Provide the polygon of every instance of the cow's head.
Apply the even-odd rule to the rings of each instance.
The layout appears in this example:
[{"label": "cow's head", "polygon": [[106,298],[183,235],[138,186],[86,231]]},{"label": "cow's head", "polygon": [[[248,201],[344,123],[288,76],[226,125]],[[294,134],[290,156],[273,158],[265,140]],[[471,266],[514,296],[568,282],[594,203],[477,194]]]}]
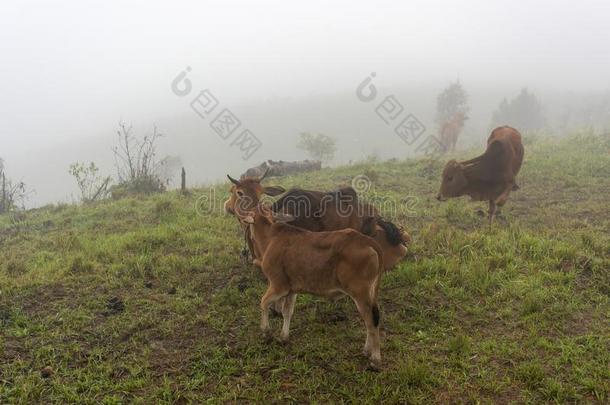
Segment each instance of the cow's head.
[{"label": "cow's head", "polygon": [[437,198],[441,202],[453,197],[458,197],[464,194],[468,185],[468,181],[464,173],[464,166],[455,160],[451,160],[446,165],[443,171],[442,177],[442,181]]},{"label": "cow's head", "polygon": [[237,180],[228,175],[227,176],[233,184],[231,188],[231,195],[228,200],[225,201],[224,208],[226,212],[235,215],[236,209],[240,209],[242,212],[249,211],[255,208],[264,194],[274,196],[281,194],[285,191],[282,187],[276,186],[269,186],[265,187],[261,183],[268,171],[268,170],[260,177],[248,177]]}]

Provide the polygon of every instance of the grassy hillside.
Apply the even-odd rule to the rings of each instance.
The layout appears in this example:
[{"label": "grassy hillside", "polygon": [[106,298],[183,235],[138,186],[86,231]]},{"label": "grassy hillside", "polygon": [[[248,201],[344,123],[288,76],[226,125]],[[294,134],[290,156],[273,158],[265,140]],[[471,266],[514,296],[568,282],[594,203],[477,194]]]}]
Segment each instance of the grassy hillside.
[{"label": "grassy hillside", "polygon": [[[65,402],[117,402],[260,401],[344,401],[436,403],[475,402],[607,402],[610,387],[610,139],[577,135],[561,140],[529,139],[519,183],[522,189],[513,195],[492,230],[475,210],[486,206],[460,199],[441,204],[435,200],[442,164],[417,161],[369,162],[301,176],[268,181],[279,185],[326,189],[347,184],[357,175],[366,175],[374,184],[366,195],[390,211],[392,201],[401,202],[399,210],[386,214],[409,230],[414,240],[408,260],[384,277],[381,292],[383,371],[366,371],[367,360],[360,354],[365,330],[350,299],[333,303],[301,295],[297,300],[290,344],[265,343],[259,334],[259,300],[266,285],[258,271],[239,262],[242,237],[234,218],[222,215],[221,204],[228,194],[228,184],[216,185],[214,193],[201,189],[186,197],[174,193],[81,206],[52,206],[0,218],[0,403]],[[271,321],[277,337],[280,320]]]}]

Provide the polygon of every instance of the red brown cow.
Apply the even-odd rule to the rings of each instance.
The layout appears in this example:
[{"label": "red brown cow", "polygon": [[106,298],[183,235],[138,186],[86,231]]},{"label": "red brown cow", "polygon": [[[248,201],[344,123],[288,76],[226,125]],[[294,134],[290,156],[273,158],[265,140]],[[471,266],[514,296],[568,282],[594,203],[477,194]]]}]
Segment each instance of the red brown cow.
[{"label": "red brown cow", "polygon": [[[277,201],[273,205],[273,211],[278,212],[282,211],[295,218],[291,225],[316,232],[337,230],[349,228],[356,230],[375,239],[382,248],[384,255],[385,270],[391,270],[407,253],[407,245],[410,241],[409,235],[398,228],[392,223],[382,219],[372,205],[359,201],[355,190],[349,186],[332,192],[324,192],[296,189],[288,191]],[[264,194],[275,196],[285,191],[282,187],[263,187],[260,181],[264,178],[246,178],[238,180],[228,177],[233,184],[230,198],[224,203],[225,209],[228,213],[235,214],[236,209],[251,210],[258,204]],[[254,259],[260,256],[252,242],[246,237]]]},{"label": "red brown cow", "polygon": [[524,152],[520,133],[514,128],[504,125],[493,130],[487,142],[487,148],[485,153],[473,159],[459,163],[454,160],[449,161],[444,168],[442,182],[437,199],[443,201],[450,198],[468,195],[475,201],[489,201],[489,222],[491,226],[497,208],[504,205],[511,191],[517,190],[516,177],[522,164]]},{"label": "red brown cow", "polygon": [[297,293],[306,293],[333,299],[346,295],[352,299],[365,323],[367,335],[363,351],[375,369],[381,365],[379,328],[380,318],[377,300],[381,274],[383,273],[383,262],[381,249],[373,239],[351,229],[329,232],[313,232],[280,222],[293,219],[282,213],[275,213],[261,205],[251,211],[242,212],[238,207],[236,214],[242,223],[249,227],[257,249],[261,254],[261,268],[268,281],[268,287],[261,300],[261,329],[265,335],[269,335],[269,307],[275,303],[281,303],[282,307],[283,324],[280,339],[287,341]]},{"label": "red brown cow", "polygon": [[451,118],[444,122],[440,129],[440,141],[442,148],[443,152],[454,151],[459,136],[464,126],[464,121],[468,119],[468,117],[463,112],[459,112],[454,114]]}]

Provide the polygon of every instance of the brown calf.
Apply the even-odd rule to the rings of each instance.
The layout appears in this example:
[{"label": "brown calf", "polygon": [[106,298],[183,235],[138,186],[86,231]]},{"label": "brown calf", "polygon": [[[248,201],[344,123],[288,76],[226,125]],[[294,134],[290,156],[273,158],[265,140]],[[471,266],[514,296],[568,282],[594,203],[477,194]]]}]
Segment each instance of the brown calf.
[{"label": "brown calf", "polygon": [[516,177],[522,164],[524,152],[520,133],[515,129],[504,125],[493,130],[487,142],[487,148],[485,153],[473,159],[459,163],[454,160],[449,161],[444,168],[442,182],[437,199],[443,201],[450,198],[468,195],[475,201],[489,200],[489,222],[491,226],[498,205],[500,208],[506,202],[511,191],[517,190]]},{"label": "brown calf", "polygon": [[261,254],[261,268],[268,281],[268,287],[261,300],[261,329],[265,334],[269,335],[269,309],[272,304],[283,299],[282,311],[283,321],[280,339],[285,342],[289,336],[289,330],[297,293],[307,293],[332,299],[347,295],[352,299],[365,323],[367,335],[363,351],[375,369],[381,365],[379,329],[380,318],[377,301],[380,278],[383,271],[383,255],[379,246],[373,239],[351,229],[329,232],[312,232],[280,222],[294,219],[284,214],[276,214],[260,205],[257,209],[243,213],[239,209],[236,213],[241,222],[248,225],[257,249]]}]

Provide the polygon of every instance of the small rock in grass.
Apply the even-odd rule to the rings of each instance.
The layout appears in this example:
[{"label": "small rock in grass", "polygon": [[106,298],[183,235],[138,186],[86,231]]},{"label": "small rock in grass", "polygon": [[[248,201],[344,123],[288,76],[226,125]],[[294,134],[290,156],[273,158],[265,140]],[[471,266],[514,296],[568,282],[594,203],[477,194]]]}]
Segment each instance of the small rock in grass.
[{"label": "small rock in grass", "polygon": [[54,371],[50,366],[46,366],[40,370],[41,376],[41,377],[46,379],[47,378],[51,377],[54,373]]}]

